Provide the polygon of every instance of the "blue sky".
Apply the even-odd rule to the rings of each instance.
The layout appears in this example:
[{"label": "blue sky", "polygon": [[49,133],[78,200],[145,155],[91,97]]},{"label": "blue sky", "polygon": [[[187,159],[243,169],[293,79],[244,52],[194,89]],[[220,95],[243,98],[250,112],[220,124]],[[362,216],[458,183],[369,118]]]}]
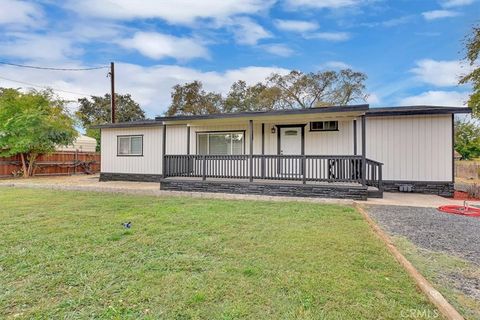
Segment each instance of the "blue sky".
[{"label": "blue sky", "polygon": [[[262,80],[272,72],[284,73],[293,68],[306,72],[349,67],[368,74],[367,89],[371,106],[388,106],[412,104],[464,105],[469,88],[457,85],[458,77],[469,69],[462,64],[462,39],[480,19],[480,0],[470,0],[238,0],[112,1],[105,0],[61,1],[46,0],[32,1],[0,0],[0,61],[54,67],[76,67],[101,66],[115,60],[118,92],[131,94],[146,110],[149,117],[165,112],[169,103],[171,87],[176,84],[196,80],[202,80],[206,89],[226,93],[233,82],[239,79],[252,83]],[[101,95],[109,91],[109,81],[106,77],[107,70],[76,72],[61,72],[15,68],[10,66],[0,66],[0,86],[9,87],[49,86],[60,90],[59,95],[73,100],[85,95]]]}]

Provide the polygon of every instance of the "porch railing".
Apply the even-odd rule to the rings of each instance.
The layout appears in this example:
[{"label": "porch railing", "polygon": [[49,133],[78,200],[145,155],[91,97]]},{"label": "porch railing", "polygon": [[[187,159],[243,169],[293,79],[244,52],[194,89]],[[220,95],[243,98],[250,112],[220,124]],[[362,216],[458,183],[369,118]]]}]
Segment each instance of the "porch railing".
[{"label": "porch railing", "polygon": [[210,178],[247,179],[251,181],[255,179],[280,180],[296,180],[304,183],[308,181],[323,182],[345,182],[364,183],[369,186],[382,187],[382,163],[366,158],[365,175],[362,174],[362,156],[347,156],[341,155],[337,156],[309,155],[165,155],[164,162],[164,177],[188,177],[205,179]]}]

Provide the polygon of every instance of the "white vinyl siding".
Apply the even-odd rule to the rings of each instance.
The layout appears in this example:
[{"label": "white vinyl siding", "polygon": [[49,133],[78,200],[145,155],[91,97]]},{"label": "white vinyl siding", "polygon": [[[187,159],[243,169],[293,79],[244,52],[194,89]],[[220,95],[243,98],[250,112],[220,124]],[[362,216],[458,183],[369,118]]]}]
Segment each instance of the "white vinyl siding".
[{"label": "white vinyl siding", "polygon": [[[384,163],[383,170],[383,180],[415,181],[434,181],[445,182],[452,181],[452,115],[415,115],[414,116],[376,117],[367,117],[366,122],[366,157]],[[361,155],[361,123],[360,119],[357,123],[358,133],[358,151]]]},{"label": "white vinyl siding", "polygon": [[[451,115],[416,115],[412,116],[378,117],[366,117],[366,157],[384,163],[383,172],[383,180],[424,181],[452,181],[452,126]],[[163,126],[139,127],[102,129],[102,137],[101,172],[162,174],[162,136]],[[278,128],[274,125],[289,124],[305,124],[305,155],[354,155],[353,126],[353,119],[338,119],[338,131],[310,131],[309,121],[292,123],[272,120],[265,121],[265,154],[277,154],[277,144]],[[213,119],[210,125],[203,124],[199,125],[190,124],[190,154],[201,154],[207,150],[205,144],[198,145],[197,138],[202,139],[201,132],[243,132],[242,153],[249,153],[250,137],[248,127],[248,122],[235,124],[217,124]],[[167,129],[166,150],[167,154],[187,154],[187,125],[168,125]],[[121,135],[143,135],[143,157],[127,157],[117,156],[117,137]],[[253,154],[262,154],[262,140],[261,121],[254,121]],[[357,118],[357,154],[361,155],[362,150],[361,133],[361,119]]]},{"label": "white vinyl siding", "polygon": [[[150,174],[161,174],[162,152],[162,126],[156,127],[145,127],[123,128],[105,128],[101,130],[101,172],[110,173],[127,173]],[[143,156],[117,156],[117,136],[143,136]]]}]

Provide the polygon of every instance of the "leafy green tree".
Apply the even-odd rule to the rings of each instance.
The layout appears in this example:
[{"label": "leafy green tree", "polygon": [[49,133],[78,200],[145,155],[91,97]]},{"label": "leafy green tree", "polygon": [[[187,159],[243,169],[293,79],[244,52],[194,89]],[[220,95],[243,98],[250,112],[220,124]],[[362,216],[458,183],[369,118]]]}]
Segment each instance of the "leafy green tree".
[{"label": "leafy green tree", "polygon": [[201,81],[195,81],[182,85],[176,85],[174,86],[171,94],[172,102],[166,114],[170,116],[175,115],[194,115],[211,114],[221,112],[223,105],[223,99],[220,94],[212,92],[206,92],[203,88]]},{"label": "leafy green tree", "polygon": [[[105,96],[92,96],[89,98],[82,98],[78,100],[79,104],[80,104],[75,116],[78,118],[85,129],[88,136],[93,137],[97,140],[97,151],[100,151],[100,130],[91,128],[89,126],[107,123],[111,121],[111,94],[105,94]],[[116,110],[116,122],[125,122],[145,119],[145,113],[138,103],[133,100],[130,94],[115,94]]]},{"label": "leafy green tree", "polygon": [[252,86],[248,86],[245,81],[239,80],[232,85],[224,103],[223,111],[229,113],[234,112],[257,111],[265,111],[274,110],[280,98],[280,90],[277,88],[271,88],[262,83],[258,83]]},{"label": "leafy green tree", "polygon": [[182,85],[173,86],[172,97],[172,102],[166,114],[171,115],[194,115],[224,112],[264,111],[286,109],[302,109],[316,107],[336,105],[346,105],[355,101],[362,101],[366,100],[365,87],[366,75],[360,72],[355,72],[349,69],[338,71],[328,71],[305,74],[299,71],[292,71],[286,75],[282,75],[274,73],[263,82],[248,86],[245,81],[239,80],[233,84],[225,98],[221,94],[204,91],[201,81],[196,81]]},{"label": "leafy green tree", "polygon": [[473,71],[464,76],[460,80],[460,84],[464,84],[471,83],[473,91],[469,96],[468,105],[472,110],[474,117],[480,118],[480,67],[478,64],[478,60],[480,52],[480,25],[472,27],[472,34],[466,37],[465,41],[466,55],[465,60],[473,67]]},{"label": "leafy green tree", "polygon": [[455,123],[455,150],[461,154],[463,160],[467,160],[475,158],[480,157],[480,128],[475,122],[471,121],[463,121],[457,120]]},{"label": "leafy green tree", "polygon": [[271,87],[276,87],[281,94],[277,107],[279,109],[302,109],[316,107],[338,105],[346,105],[355,101],[365,101],[367,95],[364,93],[365,87],[366,74],[359,72],[355,72],[349,69],[337,71],[321,71],[314,73],[304,73],[294,70],[285,75],[275,74],[271,75],[267,81]]},{"label": "leafy green tree", "polygon": [[51,90],[37,91],[31,91],[23,93],[16,89],[0,89],[0,156],[9,156],[20,155],[24,177],[28,177],[34,174],[35,162],[37,155],[54,152],[57,146],[65,146],[71,144],[77,136],[77,132],[74,127],[75,123],[65,106],[66,102],[55,97]]}]

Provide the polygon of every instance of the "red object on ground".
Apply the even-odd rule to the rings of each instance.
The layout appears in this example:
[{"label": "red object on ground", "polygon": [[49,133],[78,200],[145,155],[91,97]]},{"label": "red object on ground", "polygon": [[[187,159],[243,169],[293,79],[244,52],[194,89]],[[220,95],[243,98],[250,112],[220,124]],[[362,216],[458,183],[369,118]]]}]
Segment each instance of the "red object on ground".
[{"label": "red object on ground", "polygon": [[451,214],[455,214],[474,217],[480,217],[480,208],[466,206],[456,205],[447,205],[438,207],[439,211]]},{"label": "red object on ground", "polygon": [[479,201],[480,199],[473,198],[469,196],[467,192],[459,191],[458,190],[454,192],[453,199],[458,200],[476,201]]}]

